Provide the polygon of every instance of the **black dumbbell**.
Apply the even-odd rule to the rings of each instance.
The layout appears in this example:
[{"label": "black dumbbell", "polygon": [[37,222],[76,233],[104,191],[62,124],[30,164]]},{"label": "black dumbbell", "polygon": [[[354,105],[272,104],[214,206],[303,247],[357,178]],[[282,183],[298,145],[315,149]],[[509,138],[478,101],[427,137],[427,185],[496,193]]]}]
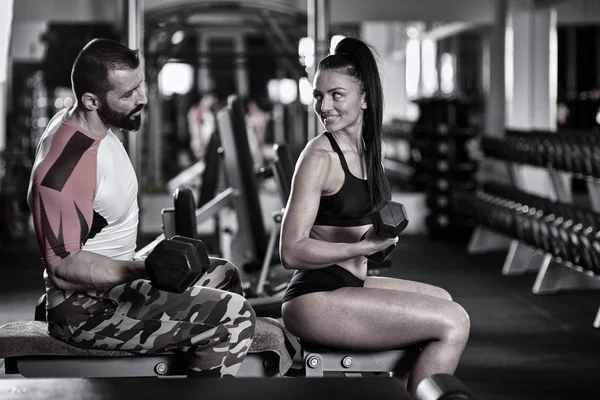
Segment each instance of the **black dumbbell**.
[{"label": "black dumbbell", "polygon": [[574,225],[569,233],[571,248],[571,262],[588,270],[593,271],[595,270],[594,258],[590,252],[591,246],[591,236],[595,233],[597,225],[594,212],[588,209],[574,206],[570,206],[574,211]]},{"label": "black dumbbell", "polygon": [[[399,203],[387,200],[385,200],[373,212],[371,220],[373,225],[373,229],[377,235],[389,238],[393,238],[399,235],[407,226],[409,221],[408,221],[405,209],[403,205]],[[366,256],[367,259],[378,262],[383,262],[391,253],[395,249],[395,245],[392,245],[383,250],[370,255]],[[366,231],[362,238],[363,240],[366,235]]]},{"label": "black dumbbell", "polygon": [[595,233],[595,229],[589,225],[579,232],[578,238],[579,246],[579,251],[580,257],[578,265],[587,270],[594,272],[597,267],[597,260],[593,251],[592,245],[593,237]]},{"label": "black dumbbell", "polygon": [[585,228],[589,226],[590,222],[588,215],[589,211],[572,205],[563,205],[564,222],[558,227],[560,237],[559,246],[559,251],[560,255],[563,259],[579,266],[582,262],[583,253],[580,240]]},{"label": "black dumbbell", "polygon": [[560,244],[560,253],[563,260],[568,261],[576,265],[580,262],[579,243],[579,238],[578,233],[582,230],[583,226],[572,219],[567,219],[558,227],[560,239],[559,246]]},{"label": "black dumbbell", "polygon": [[548,231],[549,237],[548,236],[549,244],[549,252],[555,257],[559,257],[564,259],[564,248],[561,235],[561,227],[566,221],[562,215],[558,215],[555,219],[547,224]]},{"label": "black dumbbell", "polygon": [[597,178],[600,177],[600,144],[596,143],[591,149],[592,153],[591,165],[592,171],[592,176]]},{"label": "black dumbbell", "polygon": [[587,227],[582,223],[576,223],[573,227],[569,233],[569,237],[572,248],[571,252],[572,256],[571,262],[574,264],[582,267],[588,269],[588,261],[591,261],[586,258],[585,249],[584,249],[582,241],[583,236],[586,235],[586,231]]},{"label": "black dumbbell", "polygon": [[148,276],[154,287],[158,289],[177,293],[181,293],[196,283],[198,280],[210,266],[210,262],[206,248],[201,240],[179,236],[174,236],[170,239],[166,239],[158,243],[151,253],[148,256],[145,261]]},{"label": "black dumbbell", "polygon": [[516,207],[515,212],[515,226],[517,233],[517,237],[525,243],[530,245],[534,244],[533,237],[533,219],[537,212],[535,208],[525,205],[520,206],[522,207]]},{"label": "black dumbbell", "polygon": [[543,242],[542,241],[540,229],[542,220],[546,214],[545,209],[535,209],[535,213],[530,215],[531,233],[531,241],[534,246],[540,249],[542,249]]},{"label": "black dumbbell", "polygon": [[592,260],[592,264],[594,268],[595,268],[593,272],[598,275],[600,275],[600,231],[595,231],[592,235],[590,250]]},{"label": "black dumbbell", "polygon": [[482,192],[478,194],[488,204],[482,209],[486,223],[492,228],[511,236],[517,236],[516,218],[517,216],[516,210],[521,209],[522,205],[519,203],[512,200],[489,194],[489,193]]}]

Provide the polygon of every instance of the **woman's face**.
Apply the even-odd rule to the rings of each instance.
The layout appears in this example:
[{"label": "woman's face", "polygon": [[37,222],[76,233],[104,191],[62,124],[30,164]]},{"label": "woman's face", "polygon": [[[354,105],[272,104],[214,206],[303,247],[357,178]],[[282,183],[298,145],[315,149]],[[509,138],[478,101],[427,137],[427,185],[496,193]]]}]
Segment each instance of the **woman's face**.
[{"label": "woman's face", "polygon": [[353,132],[361,132],[364,111],[367,107],[365,96],[360,83],[357,79],[336,69],[328,69],[324,70],[320,70],[315,74],[313,95],[314,97],[314,110],[323,125],[327,131],[332,132],[348,131]]}]

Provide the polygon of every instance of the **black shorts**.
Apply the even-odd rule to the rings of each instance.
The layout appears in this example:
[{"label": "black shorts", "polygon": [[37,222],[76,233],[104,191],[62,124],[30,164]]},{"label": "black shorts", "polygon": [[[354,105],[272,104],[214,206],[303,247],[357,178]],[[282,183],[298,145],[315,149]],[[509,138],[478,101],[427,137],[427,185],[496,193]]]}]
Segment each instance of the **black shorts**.
[{"label": "black shorts", "polygon": [[312,270],[297,270],[290,281],[283,299],[283,303],[299,296],[315,292],[330,291],[345,287],[364,287],[364,281],[358,278],[345,269],[337,265],[333,265],[324,268]]}]

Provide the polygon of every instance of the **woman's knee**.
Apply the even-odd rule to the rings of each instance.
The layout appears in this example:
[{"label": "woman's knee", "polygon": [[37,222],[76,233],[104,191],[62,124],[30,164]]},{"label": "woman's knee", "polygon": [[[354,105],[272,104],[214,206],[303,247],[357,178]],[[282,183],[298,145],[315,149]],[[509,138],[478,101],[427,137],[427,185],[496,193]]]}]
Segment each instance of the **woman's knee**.
[{"label": "woman's knee", "polygon": [[444,300],[450,301],[454,301],[450,293],[446,290],[440,287],[434,286],[433,287],[434,292],[433,294],[434,296]]},{"label": "woman's knee", "polygon": [[470,332],[470,318],[466,310],[459,304],[454,302],[448,304],[448,309],[445,313],[446,324],[447,328],[445,334],[446,338],[452,341],[466,342]]}]

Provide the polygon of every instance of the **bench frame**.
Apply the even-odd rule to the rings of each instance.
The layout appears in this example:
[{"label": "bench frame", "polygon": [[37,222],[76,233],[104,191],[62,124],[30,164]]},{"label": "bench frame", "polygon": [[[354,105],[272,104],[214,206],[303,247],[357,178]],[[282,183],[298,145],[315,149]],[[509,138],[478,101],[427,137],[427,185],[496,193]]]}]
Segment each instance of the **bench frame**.
[{"label": "bench frame", "polygon": [[[188,356],[184,353],[171,353],[167,354],[119,356],[58,356],[50,355],[6,357],[5,362],[5,374],[19,374],[27,378],[48,378],[67,377],[90,378],[131,377],[185,377],[188,370]],[[239,377],[281,377],[277,367],[277,360],[273,353],[268,352],[249,353],[244,360],[238,374]]]},{"label": "bench frame", "polygon": [[[17,356],[5,358],[5,374],[19,374],[27,378],[48,378],[67,377],[90,378],[129,377],[186,377],[188,365],[188,356],[183,353],[175,354],[116,356],[55,356],[51,355],[31,356]],[[373,352],[363,352],[302,347],[303,366],[299,369],[290,368],[284,376],[278,372],[276,357],[271,353],[248,353],[236,377],[281,377],[285,376],[324,377],[334,374],[349,377],[363,376],[367,374],[382,373],[392,374],[401,371],[409,371],[418,353],[418,348]]]},{"label": "bench frame", "polygon": [[[5,374],[19,374],[27,378],[54,378],[59,377],[82,378],[135,377],[186,377],[189,361],[188,355],[184,352],[157,354],[135,354],[121,351],[85,350],[62,343],[59,350],[39,350],[53,347],[48,341],[58,341],[47,334],[36,334],[18,338],[25,350],[17,355],[5,356]],[[410,370],[420,350],[418,345],[388,351],[361,351],[330,348],[298,340],[297,344],[284,342],[277,345],[277,351],[286,351],[292,356],[292,364],[282,372],[276,350],[267,348],[249,352],[245,358],[237,375],[239,377],[322,377],[332,375],[341,375],[349,377],[381,373],[402,373]],[[45,351],[60,351],[60,354],[49,354]],[[283,327],[280,327],[285,337],[289,338]],[[294,349],[286,348],[293,345]],[[33,321],[39,324],[43,321]],[[81,354],[89,351],[91,354]],[[27,351],[28,344],[31,350]]]}]

